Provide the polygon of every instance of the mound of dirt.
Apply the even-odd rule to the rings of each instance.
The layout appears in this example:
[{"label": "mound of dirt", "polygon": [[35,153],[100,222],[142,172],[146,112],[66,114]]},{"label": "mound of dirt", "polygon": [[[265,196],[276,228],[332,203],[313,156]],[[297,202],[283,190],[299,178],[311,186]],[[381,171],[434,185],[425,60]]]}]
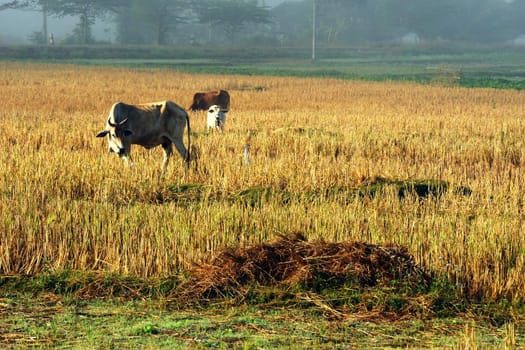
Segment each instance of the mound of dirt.
[{"label": "mound of dirt", "polygon": [[398,245],[391,244],[383,246],[357,242],[330,243],[322,241],[308,242],[302,234],[295,234],[289,237],[280,237],[275,241],[242,248],[230,249],[221,252],[208,262],[196,266],[189,271],[190,278],[179,287],[185,296],[194,300],[200,300],[228,296],[242,296],[248,287],[254,285],[265,286],[284,285],[293,286],[300,285],[306,288],[316,288],[321,280],[323,286],[336,287],[351,283],[364,287],[386,285],[393,281],[400,282],[407,286],[420,289],[430,284],[430,276],[417,266],[406,248]]}]

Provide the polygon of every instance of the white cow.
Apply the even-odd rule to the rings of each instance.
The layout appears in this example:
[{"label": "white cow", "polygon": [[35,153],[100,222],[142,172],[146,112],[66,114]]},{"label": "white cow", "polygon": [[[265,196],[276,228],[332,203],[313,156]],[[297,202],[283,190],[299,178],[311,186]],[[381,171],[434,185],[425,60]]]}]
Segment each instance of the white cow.
[{"label": "white cow", "polygon": [[[188,115],[184,109],[171,101],[161,101],[161,102],[131,105],[120,102],[113,104],[108,117],[105,129],[95,136],[100,137],[108,136],[109,151],[114,152],[121,158],[131,161],[130,151],[132,144],[138,144],[148,149],[161,145],[164,150],[163,172],[165,171],[172,153],[172,144],[174,144],[178,152],[189,165],[190,157],[190,127]],[[184,129],[187,125],[188,149],[183,144]]]},{"label": "white cow", "polygon": [[226,113],[220,106],[216,105],[213,105],[209,107],[207,114],[207,129],[208,131],[213,130],[218,130],[222,132],[224,131],[224,127],[226,119]]}]

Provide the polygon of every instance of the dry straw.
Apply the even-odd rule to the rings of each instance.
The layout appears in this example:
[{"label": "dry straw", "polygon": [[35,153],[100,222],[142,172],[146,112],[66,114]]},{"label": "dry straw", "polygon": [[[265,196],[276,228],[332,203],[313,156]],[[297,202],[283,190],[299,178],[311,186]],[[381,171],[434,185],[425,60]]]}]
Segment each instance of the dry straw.
[{"label": "dry straw", "polygon": [[[407,247],[422,268],[442,273],[472,296],[525,300],[525,246],[523,213],[524,173],[525,95],[518,91],[417,85],[408,83],[372,83],[341,80],[182,74],[171,70],[146,70],[1,62],[0,79],[2,134],[0,141],[0,274],[29,274],[64,269],[97,270],[142,277],[171,275],[227,247],[243,247],[267,241],[277,232],[303,232],[309,240],[323,239],[328,242],[361,241],[371,244],[393,243]],[[199,155],[198,166],[186,174],[181,160],[173,159],[163,181],[159,179],[162,150],[133,149],[136,168],[127,168],[113,155],[107,154],[106,141],[93,137],[103,128],[110,106],[117,101],[132,103],[169,99],[187,107],[194,92],[223,87],[231,92],[231,106],[225,135],[205,133],[205,113],[191,113],[192,136]],[[401,198],[390,186],[376,196],[349,196],[333,189],[350,189],[373,183],[378,177],[395,181],[423,180],[442,181],[471,189],[470,196],[452,190],[438,196],[420,197],[413,193]],[[235,201],[236,194],[251,188],[271,188],[275,193],[250,202],[244,197]],[[248,167],[243,157],[247,132],[251,132]],[[333,195],[311,196],[322,193],[337,193]]]}]

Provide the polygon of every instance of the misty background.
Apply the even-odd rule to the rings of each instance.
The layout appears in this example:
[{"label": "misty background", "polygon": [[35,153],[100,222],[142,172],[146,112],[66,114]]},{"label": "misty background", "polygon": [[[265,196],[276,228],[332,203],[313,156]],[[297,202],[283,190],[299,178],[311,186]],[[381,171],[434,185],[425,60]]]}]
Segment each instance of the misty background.
[{"label": "misty background", "polygon": [[129,45],[186,45],[193,46],[214,45],[307,46],[311,43],[314,14],[317,44],[326,46],[371,45],[394,43],[417,45],[424,43],[453,41],[494,44],[499,43],[525,46],[525,0],[281,0],[44,0],[18,1],[0,0],[0,45],[29,44],[49,45],[52,35],[54,45],[85,44],[96,45],[120,44]]}]

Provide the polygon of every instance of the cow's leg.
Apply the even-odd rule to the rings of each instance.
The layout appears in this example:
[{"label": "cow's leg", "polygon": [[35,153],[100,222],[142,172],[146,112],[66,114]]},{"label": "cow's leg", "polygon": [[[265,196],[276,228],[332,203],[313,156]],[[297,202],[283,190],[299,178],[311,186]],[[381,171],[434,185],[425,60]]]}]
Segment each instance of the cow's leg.
[{"label": "cow's leg", "polygon": [[175,145],[175,147],[183,159],[187,159],[186,158],[187,151],[182,140],[182,138],[172,141]]},{"label": "cow's leg", "polygon": [[164,156],[162,168],[162,174],[164,174],[167,168],[169,161],[170,158],[172,154],[172,142],[166,140],[162,145],[164,152]]}]

